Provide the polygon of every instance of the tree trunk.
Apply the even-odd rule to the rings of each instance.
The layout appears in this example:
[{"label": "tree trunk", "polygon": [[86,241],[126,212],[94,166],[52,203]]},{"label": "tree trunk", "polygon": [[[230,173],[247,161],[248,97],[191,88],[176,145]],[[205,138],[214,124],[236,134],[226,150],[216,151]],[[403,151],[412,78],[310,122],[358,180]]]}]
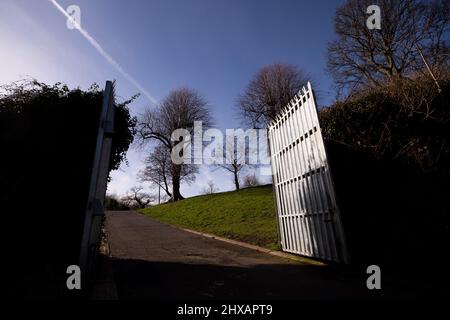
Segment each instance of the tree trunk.
[{"label": "tree trunk", "polygon": [[180,174],[181,169],[179,165],[174,165],[174,173],[172,179],[172,201],[175,202],[184,199],[180,192],[180,178],[181,172]]},{"label": "tree trunk", "polygon": [[165,191],[169,198],[172,198],[172,194],[169,189],[166,177],[164,176],[163,180],[164,184],[164,187],[161,188]]},{"label": "tree trunk", "polygon": [[238,172],[236,171],[234,171],[234,181],[236,189],[236,190],[240,190],[240,186],[238,176]]}]

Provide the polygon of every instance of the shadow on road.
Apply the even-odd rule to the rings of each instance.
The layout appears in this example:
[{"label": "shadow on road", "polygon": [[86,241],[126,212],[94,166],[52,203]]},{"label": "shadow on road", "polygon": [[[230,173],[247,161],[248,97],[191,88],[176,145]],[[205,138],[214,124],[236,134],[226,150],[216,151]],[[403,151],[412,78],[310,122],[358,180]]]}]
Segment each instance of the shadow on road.
[{"label": "shadow on road", "polygon": [[140,260],[111,259],[119,299],[159,299],[163,300],[172,299],[186,300],[231,299],[336,299],[380,299],[418,297],[418,293],[413,291],[384,288],[380,291],[369,291],[365,286],[366,275],[359,277],[351,276],[341,269],[330,267],[313,266],[290,264],[259,265],[248,267],[223,266],[203,264],[191,264],[168,262],[152,262]]}]

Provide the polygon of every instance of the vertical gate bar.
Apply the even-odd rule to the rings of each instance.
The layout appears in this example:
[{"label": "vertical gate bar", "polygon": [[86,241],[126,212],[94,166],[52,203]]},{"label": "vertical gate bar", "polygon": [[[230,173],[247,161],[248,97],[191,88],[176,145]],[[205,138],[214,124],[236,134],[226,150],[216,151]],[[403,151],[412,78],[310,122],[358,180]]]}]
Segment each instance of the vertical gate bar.
[{"label": "vertical gate bar", "polygon": [[283,126],[283,133],[285,138],[284,153],[284,157],[286,165],[286,174],[284,184],[284,192],[286,193],[286,197],[288,205],[288,209],[286,215],[286,222],[288,226],[289,232],[289,237],[290,249],[292,252],[295,251],[295,234],[292,223],[292,215],[291,217],[292,209],[292,197],[290,187],[289,180],[291,169],[291,164],[289,158],[289,151],[288,147],[289,143],[289,130],[287,121],[289,117],[285,116]]},{"label": "vertical gate bar", "polygon": [[326,204],[323,197],[324,193],[319,180],[321,172],[317,170],[323,167],[317,154],[318,144],[316,132],[318,132],[313,128],[317,128],[317,123],[311,117],[310,109],[311,95],[305,90],[306,101],[305,104],[305,113],[306,119],[311,129],[310,134],[310,138],[311,156],[315,164],[315,172],[312,178],[315,190],[316,197],[318,210],[318,218],[321,228],[324,247],[324,254],[328,260],[333,260],[332,252],[329,233],[329,229],[326,224],[325,219],[325,213],[327,210]]},{"label": "vertical gate bar", "polygon": [[288,249],[289,245],[289,239],[288,230],[285,221],[285,213],[287,209],[286,196],[282,185],[284,178],[284,167],[285,167],[282,150],[283,150],[283,143],[281,126],[281,122],[279,122],[278,125],[277,137],[279,145],[279,151],[278,156],[280,167],[280,181],[278,187],[281,196],[283,207],[282,205],[282,210],[280,213],[280,220],[283,227],[284,235],[284,249]]},{"label": "vertical gate bar", "polygon": [[283,195],[280,189],[280,182],[282,178],[281,175],[281,165],[282,167],[279,151],[280,153],[280,145],[278,125],[277,123],[274,128],[277,130],[273,132],[274,137],[274,141],[276,146],[274,154],[274,157],[277,170],[276,174],[277,178],[276,189],[278,193],[278,197],[280,204],[280,208],[278,214],[278,219],[282,233],[281,235],[282,241],[281,245],[284,250],[286,247],[286,234],[283,219],[282,217],[283,215],[285,205],[284,204]]},{"label": "vertical gate bar", "polygon": [[307,226],[307,211],[308,213],[307,204],[307,199],[304,190],[304,182],[302,176],[304,172],[303,164],[304,164],[303,158],[304,154],[303,153],[300,139],[303,135],[303,131],[298,119],[300,110],[299,101],[296,96],[294,98],[296,109],[293,117],[297,134],[297,140],[296,151],[298,166],[298,170],[297,174],[298,182],[297,186],[298,186],[300,205],[302,208],[302,224],[304,225],[302,228],[304,232],[304,238],[310,240],[305,242],[310,246],[305,249],[310,255],[314,251],[313,247],[314,245],[314,241],[311,236],[310,230]]},{"label": "vertical gate bar", "polygon": [[[322,175],[324,183],[327,185],[327,194],[329,197],[328,201],[330,202],[329,215],[332,220],[330,227],[333,238],[333,242],[335,250],[336,260],[338,261],[342,259],[344,262],[348,262],[348,257],[345,240],[345,236],[343,232],[342,226],[340,224],[340,213],[339,213],[336,201],[334,197],[335,193],[327,160],[324,160],[324,165],[325,169]],[[317,139],[321,142],[318,147],[318,151],[323,159],[327,159],[327,157],[324,142],[321,131],[317,110],[317,106],[314,98],[314,94],[311,87],[310,83],[308,83],[308,89],[311,93],[311,101],[312,101],[314,110],[311,110],[312,115],[317,123]],[[339,244],[342,250],[338,250],[337,244]],[[337,228],[337,234],[335,234],[335,225]]]},{"label": "vertical gate bar", "polygon": [[317,176],[317,181],[319,188],[319,194],[321,198],[321,202],[323,207],[323,216],[324,226],[327,237],[329,259],[335,261],[339,262],[339,257],[337,253],[336,241],[332,224],[330,225],[332,205],[330,202],[329,195],[330,191],[325,180],[324,173],[325,175],[324,169],[328,166],[322,152],[324,148],[317,112],[317,108],[315,104],[313,92],[311,90],[308,86],[308,91],[307,110],[312,123],[317,128],[313,134],[313,137],[315,144],[314,152],[319,162],[320,170]]},{"label": "vertical gate bar", "polygon": [[328,260],[332,260],[329,237],[325,223],[325,218],[324,214],[325,210],[324,204],[322,200],[318,182],[316,169],[320,166],[316,153],[318,146],[314,130],[314,127],[317,127],[318,123],[315,123],[311,117],[310,110],[310,105],[311,95],[304,89],[304,93],[306,100],[304,104],[304,109],[305,121],[309,130],[309,138],[310,158],[313,165],[314,174],[311,175],[311,184],[315,196],[316,212],[316,218],[319,225],[323,247],[323,256]]},{"label": "vertical gate bar", "polygon": [[305,247],[306,252],[310,255],[313,255],[314,249],[313,250],[314,242],[311,234],[312,230],[310,228],[308,218],[307,200],[306,195],[304,191],[304,179],[303,174],[305,173],[304,164],[304,160],[302,160],[304,153],[302,149],[302,138],[304,134],[302,130],[301,124],[299,120],[300,114],[300,99],[297,94],[294,98],[296,108],[295,113],[293,117],[297,134],[297,141],[295,153],[297,156],[298,166],[298,170],[297,175],[298,181],[297,186],[299,193],[300,206],[302,207],[302,212],[301,218],[302,230],[304,231]]},{"label": "vertical gate bar", "polygon": [[301,237],[300,242],[301,240],[301,247],[302,253],[306,255],[309,253],[308,250],[308,242],[306,236],[306,231],[303,224],[303,216],[300,199],[301,195],[300,196],[299,181],[297,178],[295,181],[295,188],[298,194],[298,204],[299,210],[297,216],[297,222]]},{"label": "vertical gate bar", "polygon": [[281,131],[283,139],[283,149],[284,169],[283,188],[285,195],[287,205],[285,215],[286,225],[288,233],[288,242],[289,250],[292,251],[294,246],[292,227],[290,221],[289,213],[292,211],[291,207],[289,189],[287,184],[287,180],[289,175],[289,169],[290,165],[288,159],[288,154],[286,150],[286,147],[288,143],[287,136],[287,128],[285,120],[286,120],[286,117],[283,117]]},{"label": "vertical gate bar", "polygon": [[[346,239],[338,206],[335,193],[335,189],[331,174],[330,169],[328,162],[327,163],[326,178],[327,178],[330,189],[329,195],[333,204],[333,224],[336,228],[338,234],[336,238],[338,239],[339,243],[340,251],[340,255],[344,263],[349,263],[350,259],[348,252],[347,246]],[[312,94],[312,98],[316,107],[316,111],[315,115],[317,119],[318,126],[318,130],[320,133],[322,141],[323,139],[317,113],[317,106],[311,85],[308,81],[308,89]],[[324,155],[325,159],[329,159],[324,144],[322,144],[322,151]]]},{"label": "vertical gate bar", "polygon": [[298,252],[298,243],[297,230],[296,230],[293,216],[295,213],[294,194],[293,186],[291,182],[292,177],[293,173],[293,167],[292,154],[290,146],[291,146],[291,138],[290,121],[289,116],[286,120],[286,128],[288,140],[288,144],[286,148],[286,156],[288,164],[288,172],[286,184],[287,191],[288,193],[290,206],[289,215],[292,239],[292,252]]},{"label": "vertical gate bar", "polygon": [[318,239],[318,234],[316,226],[312,212],[312,201],[308,179],[308,171],[307,150],[305,145],[306,139],[305,133],[308,131],[304,124],[302,119],[303,115],[303,98],[300,94],[298,102],[299,106],[299,111],[297,115],[298,122],[302,132],[301,149],[303,168],[302,177],[302,181],[303,193],[305,197],[306,211],[305,217],[308,224],[309,234],[311,238],[313,246],[313,255],[320,257],[321,253],[320,246],[320,242]]},{"label": "vertical gate bar", "polygon": [[304,250],[303,246],[304,242],[302,240],[303,234],[299,224],[298,217],[300,213],[300,206],[299,202],[300,198],[299,192],[297,188],[297,184],[296,179],[298,175],[298,162],[297,155],[295,151],[295,146],[296,148],[295,142],[297,138],[296,124],[295,124],[293,115],[295,112],[295,104],[292,104],[291,109],[290,123],[291,129],[292,134],[291,143],[292,148],[290,149],[291,157],[292,174],[291,179],[293,194],[293,200],[295,213],[294,224],[298,239],[297,243],[298,245],[298,252],[303,254]]},{"label": "vertical gate bar", "polygon": [[309,153],[310,148],[309,145],[310,141],[309,134],[309,127],[306,121],[305,116],[305,97],[302,93],[301,98],[301,110],[299,120],[303,129],[304,135],[303,145],[305,172],[305,185],[307,189],[307,195],[309,199],[310,206],[309,207],[308,214],[311,224],[313,228],[313,232],[314,238],[317,243],[317,253],[318,257],[323,258],[323,252],[324,254],[322,239],[322,235],[320,226],[317,220],[316,207],[316,202],[315,198],[314,191],[311,179],[311,173],[312,169],[310,156]]},{"label": "vertical gate bar", "polygon": [[290,224],[292,241],[291,240],[292,246],[291,250],[296,253],[298,249],[297,244],[298,239],[296,233],[295,226],[293,220],[293,214],[295,210],[293,199],[293,191],[291,182],[292,172],[292,162],[290,144],[291,137],[290,123],[288,114],[287,114],[285,130],[287,138],[286,155],[286,159],[288,164],[287,169],[287,174],[286,189],[288,196],[290,206],[289,207],[289,220]]},{"label": "vertical gate bar", "polygon": [[277,163],[274,155],[276,151],[275,151],[273,135],[274,131],[273,132],[273,127],[269,126],[267,130],[267,139],[269,150],[269,157],[273,165],[271,165],[272,175],[272,188],[275,200],[276,219],[278,235],[278,245],[282,248],[282,233],[279,219],[279,215],[278,213],[280,209],[279,196],[279,192],[277,192],[277,182],[278,184],[276,173]]},{"label": "vertical gate bar", "polygon": [[307,250],[306,251],[304,236],[305,236],[304,231],[301,224],[300,216],[302,211],[300,202],[301,198],[300,191],[298,187],[298,183],[299,169],[300,162],[298,157],[296,140],[297,141],[299,137],[298,125],[295,120],[295,115],[298,110],[298,104],[294,101],[292,105],[291,114],[291,119],[292,143],[293,145],[290,151],[291,152],[293,172],[292,177],[292,185],[294,193],[294,198],[293,198],[295,209],[295,226],[299,239],[299,253],[306,254]]}]

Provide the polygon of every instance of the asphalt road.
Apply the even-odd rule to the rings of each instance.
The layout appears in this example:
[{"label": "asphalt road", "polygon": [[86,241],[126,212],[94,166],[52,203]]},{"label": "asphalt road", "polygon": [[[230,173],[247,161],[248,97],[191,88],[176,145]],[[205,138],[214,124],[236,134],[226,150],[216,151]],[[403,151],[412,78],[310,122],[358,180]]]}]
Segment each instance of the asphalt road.
[{"label": "asphalt road", "polygon": [[119,299],[250,299],[368,299],[417,297],[418,293],[406,288],[391,287],[382,282],[382,290],[371,291],[366,288],[367,275],[361,270],[349,270],[345,268],[304,264],[187,232],[145,217],[135,212],[108,212],[107,217],[107,227],[112,258],[111,263]]}]

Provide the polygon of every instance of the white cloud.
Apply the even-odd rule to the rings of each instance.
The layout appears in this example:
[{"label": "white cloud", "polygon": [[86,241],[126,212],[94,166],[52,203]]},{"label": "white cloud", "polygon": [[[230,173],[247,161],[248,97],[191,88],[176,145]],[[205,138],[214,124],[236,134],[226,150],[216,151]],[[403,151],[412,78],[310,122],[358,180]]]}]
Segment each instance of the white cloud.
[{"label": "white cloud", "polygon": [[127,193],[131,188],[138,185],[142,185],[148,187],[145,183],[138,182],[137,176],[140,170],[144,169],[144,163],[145,155],[135,149],[131,148],[127,154],[127,158],[129,165],[122,163],[119,169],[112,172],[111,175],[111,180],[108,186],[107,192],[111,194],[123,195]]}]

